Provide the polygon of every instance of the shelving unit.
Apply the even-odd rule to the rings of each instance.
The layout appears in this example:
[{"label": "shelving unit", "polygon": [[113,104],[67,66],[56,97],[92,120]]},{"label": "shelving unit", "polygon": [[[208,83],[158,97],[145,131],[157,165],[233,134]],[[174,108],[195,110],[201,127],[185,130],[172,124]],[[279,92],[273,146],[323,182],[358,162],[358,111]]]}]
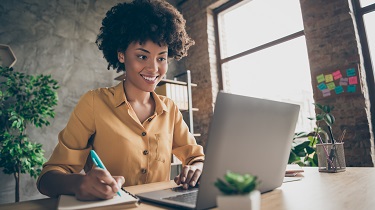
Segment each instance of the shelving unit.
[{"label": "shelving unit", "polygon": [[[188,120],[189,130],[195,137],[200,136],[200,134],[194,132],[194,127],[193,112],[198,110],[197,108],[193,108],[192,101],[192,87],[196,87],[197,85],[191,82],[191,74],[190,70],[186,70],[186,71],[180,74],[174,76],[174,80],[168,80],[166,79],[161,81],[158,85],[161,85],[168,82],[187,86],[188,108],[187,110],[180,110],[183,111],[187,111],[188,113]],[[178,79],[184,76],[186,75],[186,81],[179,81]],[[174,83],[177,82],[179,83]]]}]

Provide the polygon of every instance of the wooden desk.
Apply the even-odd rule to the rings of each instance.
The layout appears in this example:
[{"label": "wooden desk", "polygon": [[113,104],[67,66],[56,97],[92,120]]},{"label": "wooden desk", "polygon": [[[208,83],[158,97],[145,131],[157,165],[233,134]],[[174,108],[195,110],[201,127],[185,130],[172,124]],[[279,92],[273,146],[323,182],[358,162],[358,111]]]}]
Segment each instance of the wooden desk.
[{"label": "wooden desk", "polygon": [[[354,209],[359,210],[375,209],[375,199],[373,198],[375,194],[375,168],[347,168],[346,172],[334,173],[320,173],[317,168],[304,168],[305,170],[303,179],[299,181],[289,182],[285,183],[280,187],[268,193],[262,194],[262,210],[314,210],[318,209],[325,210],[350,210]],[[28,201],[18,203],[6,204],[0,205],[0,209],[23,210],[47,210],[56,209],[57,203],[57,199],[48,198],[44,199]],[[176,186],[173,181],[170,182],[164,182],[128,187],[126,189],[134,194],[144,192]],[[163,206],[146,203],[142,203],[139,207],[133,209],[144,210],[170,209]]]}]

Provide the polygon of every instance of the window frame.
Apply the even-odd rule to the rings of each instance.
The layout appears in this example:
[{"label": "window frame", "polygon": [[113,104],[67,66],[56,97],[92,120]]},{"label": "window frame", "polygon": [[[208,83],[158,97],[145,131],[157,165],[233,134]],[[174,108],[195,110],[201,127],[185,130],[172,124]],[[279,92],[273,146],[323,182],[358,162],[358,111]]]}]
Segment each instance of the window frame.
[{"label": "window frame", "polygon": [[361,8],[360,0],[351,0],[354,15],[357,27],[359,39],[361,46],[362,55],[364,60],[365,73],[369,96],[370,104],[370,110],[372,129],[373,134],[375,134],[375,81],[373,65],[371,59],[370,52],[363,16],[368,13],[375,12],[375,3],[369,5]]},{"label": "window frame", "polygon": [[221,45],[219,31],[219,14],[224,11],[228,9],[234,9],[240,6],[245,3],[249,2],[250,0],[242,1],[244,0],[229,0],[229,1],[217,8],[213,9],[214,23],[215,34],[216,46],[216,52],[218,64],[219,86],[219,90],[224,90],[224,84],[223,79],[224,77],[222,69],[222,65],[228,62],[245,56],[254,53],[283,43],[302,36],[305,36],[304,30],[301,30],[264,44],[246,50],[228,57],[221,58],[221,52],[220,48]]}]

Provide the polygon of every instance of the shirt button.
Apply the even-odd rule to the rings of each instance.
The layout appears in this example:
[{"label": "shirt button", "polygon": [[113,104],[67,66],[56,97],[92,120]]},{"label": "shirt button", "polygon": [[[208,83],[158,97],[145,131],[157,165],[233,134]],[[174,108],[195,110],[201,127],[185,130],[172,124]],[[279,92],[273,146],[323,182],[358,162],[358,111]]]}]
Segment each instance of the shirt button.
[{"label": "shirt button", "polygon": [[142,136],[146,136],[146,132],[142,132]]},{"label": "shirt button", "polygon": [[151,122],[152,120],[152,118],[148,118],[148,122]]},{"label": "shirt button", "polygon": [[144,155],[148,155],[149,153],[149,151],[148,150],[144,150],[143,153]]},{"label": "shirt button", "polygon": [[141,171],[142,174],[146,174],[147,173],[147,169],[142,168]]}]

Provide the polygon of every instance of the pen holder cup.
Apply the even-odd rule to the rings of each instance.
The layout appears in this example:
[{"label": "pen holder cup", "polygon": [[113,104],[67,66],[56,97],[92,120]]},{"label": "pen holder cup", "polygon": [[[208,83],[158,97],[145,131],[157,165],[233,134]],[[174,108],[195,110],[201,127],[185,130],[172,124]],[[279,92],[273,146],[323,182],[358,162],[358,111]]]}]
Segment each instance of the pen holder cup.
[{"label": "pen holder cup", "polygon": [[316,151],[318,159],[318,164],[319,172],[329,172],[331,173],[342,172],[346,170],[345,156],[344,151],[343,143],[339,143],[333,143],[335,144],[330,143],[316,144]]}]

